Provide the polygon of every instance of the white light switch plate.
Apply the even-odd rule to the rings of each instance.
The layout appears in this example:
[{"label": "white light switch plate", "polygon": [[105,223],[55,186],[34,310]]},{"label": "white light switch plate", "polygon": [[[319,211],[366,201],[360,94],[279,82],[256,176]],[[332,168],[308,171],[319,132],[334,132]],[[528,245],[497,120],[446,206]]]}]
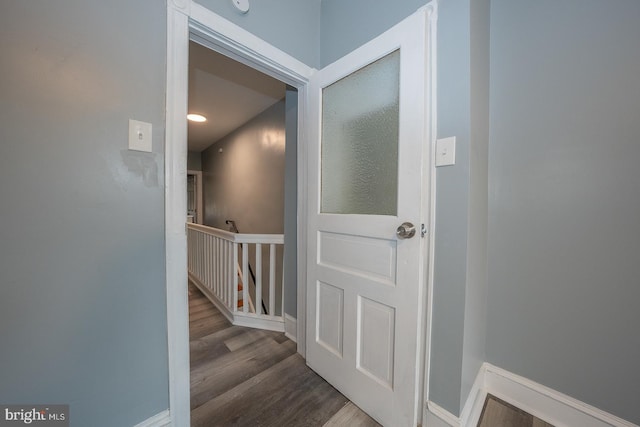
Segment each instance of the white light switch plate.
[{"label": "white light switch plate", "polygon": [[129,150],[133,150],[147,152],[152,152],[152,124],[131,119],[129,121]]},{"label": "white light switch plate", "polygon": [[455,160],[456,138],[454,137],[450,137],[446,138],[436,140],[436,145],[435,166],[447,166],[455,164]]}]

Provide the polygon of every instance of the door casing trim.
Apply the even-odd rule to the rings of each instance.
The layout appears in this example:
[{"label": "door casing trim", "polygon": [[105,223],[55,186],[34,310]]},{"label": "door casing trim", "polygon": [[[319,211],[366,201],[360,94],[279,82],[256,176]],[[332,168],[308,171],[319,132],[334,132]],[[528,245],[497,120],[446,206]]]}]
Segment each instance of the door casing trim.
[{"label": "door casing trim", "polygon": [[187,135],[188,77],[188,47],[190,39],[286,83],[298,90],[298,141],[297,174],[298,178],[297,223],[297,325],[297,340],[298,352],[305,356],[306,330],[305,326],[306,312],[306,229],[306,190],[307,182],[305,168],[307,161],[306,142],[308,138],[305,117],[307,102],[308,80],[315,70],[245,30],[191,0],[169,0],[167,4],[167,68],[165,153],[165,260],[167,303],[167,323],[169,386],[169,405],[172,425],[189,426],[190,414],[187,272],[186,215]]}]

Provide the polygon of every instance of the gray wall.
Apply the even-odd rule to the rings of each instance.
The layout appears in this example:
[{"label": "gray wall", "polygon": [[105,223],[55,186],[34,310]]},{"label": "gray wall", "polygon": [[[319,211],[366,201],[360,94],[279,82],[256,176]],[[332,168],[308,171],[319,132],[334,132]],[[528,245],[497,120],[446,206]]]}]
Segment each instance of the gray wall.
[{"label": "gray wall", "polygon": [[285,101],[281,100],[260,114],[202,152],[205,225],[228,230],[225,220],[233,219],[242,233],[279,234],[284,233],[284,182],[285,160]]},{"label": "gray wall", "polygon": [[320,51],[320,62],[322,66],[328,65],[401,21],[422,6],[429,2],[425,0],[404,0],[400,2],[389,0],[322,0],[321,4]]},{"label": "gray wall", "polygon": [[285,102],[285,135],[286,139],[285,158],[284,195],[284,222],[285,244],[284,260],[285,306],[285,312],[297,319],[297,222],[298,218],[297,211],[298,192],[297,177],[297,158],[298,102],[298,94],[295,88],[287,87]]},{"label": "gray wall", "polygon": [[308,65],[317,68],[319,64],[320,32],[320,0],[268,0],[252,1],[250,11],[246,14],[242,14],[235,9],[230,1],[210,0],[198,0],[199,3],[228,20],[252,33]]},{"label": "gray wall", "polygon": [[639,424],[640,336],[637,329],[640,324],[638,262],[640,258],[640,60],[640,3],[634,0],[607,2],[577,0],[529,2],[493,0],[491,15],[491,107],[489,259],[488,361]]},{"label": "gray wall", "polygon": [[[0,339],[2,343],[0,397],[1,403],[70,403],[72,426],[131,426],[168,408],[167,338],[164,263],[164,231],[163,158],[166,14],[164,1],[38,1],[3,3],[0,18],[0,200]],[[127,152],[128,118],[153,123],[153,153]]]},{"label": "gray wall", "polygon": [[436,174],[436,209],[432,327],[431,373],[429,399],[456,415],[460,415],[460,400],[467,397],[461,395],[465,324],[464,314],[465,310],[468,230],[469,198],[470,94],[470,11],[469,0],[457,0],[440,2],[438,25],[438,111],[437,138],[456,136],[456,165],[438,168]]},{"label": "gray wall", "polygon": [[460,409],[464,406],[479,369],[486,358],[486,329],[488,278],[488,257],[487,253],[488,239],[488,165],[490,105],[489,101],[490,67],[490,0],[472,0],[470,4],[470,131],[469,166],[469,200],[467,250],[467,282],[465,298],[464,332],[462,370],[462,386],[460,398]]},{"label": "gray wall", "polygon": [[202,170],[202,159],[201,152],[190,151],[188,152],[187,161],[187,169],[189,170],[200,171]]}]

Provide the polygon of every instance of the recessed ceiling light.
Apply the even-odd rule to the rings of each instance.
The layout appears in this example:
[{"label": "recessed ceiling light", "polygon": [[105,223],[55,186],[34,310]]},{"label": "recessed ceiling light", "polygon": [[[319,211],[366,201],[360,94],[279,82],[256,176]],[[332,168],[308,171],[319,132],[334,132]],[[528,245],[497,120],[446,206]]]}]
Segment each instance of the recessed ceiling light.
[{"label": "recessed ceiling light", "polygon": [[207,118],[201,115],[197,114],[188,114],[187,117],[188,120],[196,122],[203,122],[207,121]]}]

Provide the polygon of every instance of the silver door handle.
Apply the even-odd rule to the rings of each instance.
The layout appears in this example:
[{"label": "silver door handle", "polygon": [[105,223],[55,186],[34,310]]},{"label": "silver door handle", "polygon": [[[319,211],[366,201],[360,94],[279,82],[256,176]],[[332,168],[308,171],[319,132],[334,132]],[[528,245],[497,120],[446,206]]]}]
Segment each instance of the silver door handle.
[{"label": "silver door handle", "polygon": [[405,222],[398,227],[396,231],[396,235],[401,239],[405,239],[412,238],[415,234],[416,230],[414,225],[413,224],[409,222]]}]

